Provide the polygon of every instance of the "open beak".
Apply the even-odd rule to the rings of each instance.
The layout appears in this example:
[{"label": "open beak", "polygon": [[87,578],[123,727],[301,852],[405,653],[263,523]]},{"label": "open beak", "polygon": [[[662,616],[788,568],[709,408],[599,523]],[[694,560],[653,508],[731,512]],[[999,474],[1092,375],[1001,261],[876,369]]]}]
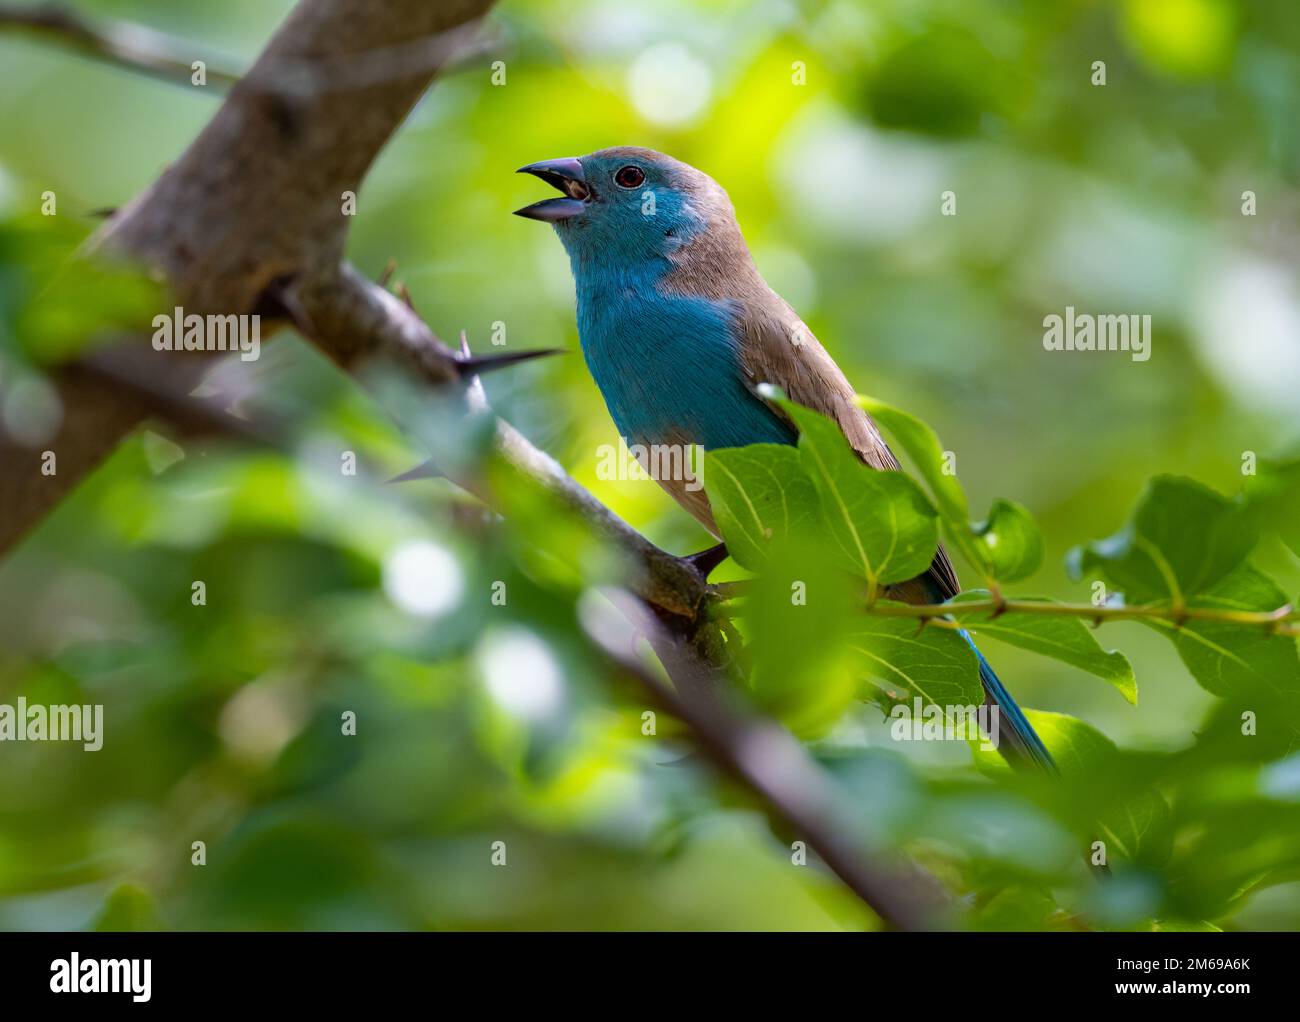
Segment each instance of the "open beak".
[{"label": "open beak", "polygon": [[581,163],[576,158],[561,158],[536,163],[519,168],[518,173],[528,173],[540,178],[562,192],[565,196],[546,199],[515,211],[515,215],[540,221],[553,223],[565,220],[584,212],[586,202],[591,196]]}]

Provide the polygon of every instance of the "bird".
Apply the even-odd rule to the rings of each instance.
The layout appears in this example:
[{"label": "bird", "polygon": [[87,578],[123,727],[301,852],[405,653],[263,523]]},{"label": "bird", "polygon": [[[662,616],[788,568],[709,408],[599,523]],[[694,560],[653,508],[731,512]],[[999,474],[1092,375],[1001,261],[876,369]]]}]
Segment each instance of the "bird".
[{"label": "bird", "polygon": [[[652,149],[620,145],[583,156],[544,160],[519,168],[563,193],[516,210],[516,215],[552,225],[569,258],[575,284],[579,346],[616,427],[629,446],[699,445],[706,451],[762,443],[795,444],[799,435],[791,419],[759,390],[764,384],[780,388],[789,398],[832,419],[863,463],[877,470],[901,469],[870,415],[856,403],[853,385],[796,312],[768,286],[752,259],[727,192],[711,177],[690,165]],[[976,653],[986,704],[998,708],[1002,756],[1013,765],[1055,769],[1050,753],[969,635],[962,631]],[[941,545],[925,574],[887,589],[886,596],[909,603],[943,603],[958,594],[960,585],[948,552]],[[722,538],[703,489],[659,472],[657,482],[716,538]],[[722,545],[698,555],[705,573],[726,555]]]}]

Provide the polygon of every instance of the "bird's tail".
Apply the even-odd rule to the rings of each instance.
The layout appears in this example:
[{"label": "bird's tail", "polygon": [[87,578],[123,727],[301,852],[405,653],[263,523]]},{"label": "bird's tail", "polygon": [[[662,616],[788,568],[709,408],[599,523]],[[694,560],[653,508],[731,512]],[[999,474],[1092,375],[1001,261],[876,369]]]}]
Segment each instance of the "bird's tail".
[{"label": "bird's tail", "polygon": [[1053,773],[1056,768],[1054,760],[1018,705],[1011,696],[968,634],[964,630],[962,633],[976,653],[986,705],[997,708],[999,723],[998,748],[1004,759],[1013,767],[1025,764],[1031,764]]}]

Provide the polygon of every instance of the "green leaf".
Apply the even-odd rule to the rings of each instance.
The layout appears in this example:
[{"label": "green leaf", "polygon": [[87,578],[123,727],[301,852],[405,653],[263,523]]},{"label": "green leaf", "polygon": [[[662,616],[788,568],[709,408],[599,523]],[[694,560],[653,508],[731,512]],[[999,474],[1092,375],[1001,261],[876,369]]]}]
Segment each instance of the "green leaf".
[{"label": "green leaf", "polygon": [[[875,616],[867,619],[848,634],[844,642],[860,656],[863,670],[876,680],[875,686],[893,701],[906,701],[917,695],[926,703],[947,707],[979,706],[984,698],[976,654],[968,641],[955,630],[932,626],[919,629],[916,619]],[[889,605],[890,601],[881,601],[881,605]]]},{"label": "green leaf", "polygon": [[845,561],[876,586],[909,580],[926,571],[934,558],[938,541],[937,513],[918,486],[901,472],[875,470],[861,462],[844,437],[838,425],[822,415],[784,399],[777,399],[793,418],[800,430],[799,449],[803,464],[818,494],[823,522]]},{"label": "green leaf", "polygon": [[909,456],[926,482],[941,516],[947,522],[967,529],[970,515],[966,495],[955,475],[947,471],[947,459],[937,434],[922,420],[871,397],[856,395],[857,403],[879,424],[884,426]]},{"label": "green leaf", "polygon": [[[1106,843],[1108,860],[1113,860],[1116,853],[1131,861],[1167,858],[1169,847],[1171,811],[1163,796],[1157,791],[1147,788],[1138,791],[1118,805],[1112,803],[1091,826],[1093,840],[1102,840]],[[1121,752],[1112,741],[1091,725],[1068,715],[1026,709],[1026,716],[1051,753],[1065,782],[1086,791],[1098,778],[1113,774],[1120,764]]]},{"label": "green leaf", "polygon": [[99,932],[159,931],[163,928],[154,899],[146,889],[134,883],[121,883],[111,891],[92,924],[93,930]]},{"label": "green leaf", "polygon": [[944,533],[952,547],[959,551],[975,567],[987,576],[991,570],[987,547],[979,542],[971,526],[968,500],[962,487],[950,467],[950,462],[937,435],[930,426],[915,416],[868,396],[856,395],[856,401],[877,423],[885,428],[913,462],[928,488],[942,521]]},{"label": "green leaf", "polygon": [[[1300,700],[1300,661],[1295,638],[1268,633],[1263,627],[1229,622],[1190,620],[1181,627],[1165,621],[1148,621],[1153,628],[1168,635],[1191,674],[1203,688],[1216,695],[1234,698],[1262,694],[1292,702]],[[1269,577],[1245,564],[1220,581],[1213,589],[1190,602],[1193,607],[1246,611],[1272,611],[1288,602],[1284,593]]]},{"label": "green leaf", "polygon": [[1008,582],[1021,580],[1031,575],[1040,566],[1043,556],[1043,543],[1041,534],[1032,516],[1024,506],[1011,501],[1000,499],[994,502],[988,520],[973,528],[976,540],[983,549],[989,572],[1000,581]]},{"label": "green leaf", "polygon": [[973,929],[988,931],[1023,932],[1045,928],[1045,921],[1050,919],[1057,910],[1056,902],[1047,891],[1032,887],[1008,887],[999,891],[990,899],[981,902],[972,907],[970,921]]},{"label": "green leaf", "polygon": [[1257,475],[1246,478],[1245,495],[1252,514],[1263,528],[1276,532],[1293,551],[1300,555],[1300,456],[1282,460],[1260,460]]},{"label": "green leaf", "polygon": [[749,669],[750,694],[759,709],[775,717],[802,738],[818,737],[836,724],[844,712],[856,705],[862,682],[858,655],[847,648],[846,636],[862,622],[861,584],[834,559],[821,541],[819,528],[791,535],[788,542],[773,547],[740,605],[740,624],[748,640],[743,652]]},{"label": "green leaf", "polygon": [[1094,727],[1077,718],[1068,715],[1043,711],[1025,710],[1026,715],[1055,760],[1061,775],[1068,778],[1089,776],[1093,772],[1108,769],[1110,762],[1118,751],[1114,743]]},{"label": "green leaf", "polygon": [[1107,859],[1111,859],[1116,848],[1123,857],[1132,862],[1154,859],[1161,860],[1167,858],[1169,852],[1171,811],[1168,803],[1158,791],[1149,790],[1138,794],[1111,813],[1105,815],[1098,821],[1098,834],[1108,845]]},{"label": "green leaf", "polygon": [[174,305],[163,287],[137,267],[116,261],[73,257],[62,264],[25,309],[19,323],[18,340],[34,362],[47,365],[73,359],[99,343],[120,343],[124,335],[139,335],[143,344],[154,332],[153,320],[156,315],[172,316]]},{"label": "green leaf", "polygon": [[1076,578],[1095,570],[1102,573],[1134,603],[1186,599],[1209,590],[1242,563],[1256,543],[1257,534],[1243,505],[1228,499],[1197,482],[1181,477],[1161,476],[1152,480],[1139,502],[1130,525],[1115,536],[1086,545],[1071,552],[1071,569]]},{"label": "green leaf", "polygon": [[731,557],[743,567],[756,571],[768,560],[774,546],[785,543],[791,536],[816,529],[819,513],[817,494],[803,467],[800,454],[794,447],[778,444],[757,444],[746,447],[711,451],[706,454],[705,475],[711,506]]},{"label": "green leaf", "polygon": [[[961,615],[962,622],[967,625],[974,636],[988,636],[1011,645],[1059,660],[1099,677],[1112,685],[1131,703],[1137,702],[1137,686],[1132,666],[1122,652],[1103,650],[1093,629],[1079,618],[1028,613],[1007,612],[995,617],[990,613]],[[957,597],[955,601],[968,601],[988,598],[988,594],[981,591],[967,591]],[[1045,599],[1034,597],[1016,597],[1047,603]]]}]

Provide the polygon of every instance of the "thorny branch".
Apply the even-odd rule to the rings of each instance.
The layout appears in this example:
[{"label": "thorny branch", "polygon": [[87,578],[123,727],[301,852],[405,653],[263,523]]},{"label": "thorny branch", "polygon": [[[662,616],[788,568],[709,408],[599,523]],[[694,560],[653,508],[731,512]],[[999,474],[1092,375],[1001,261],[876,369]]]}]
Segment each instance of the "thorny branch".
[{"label": "thorny branch", "polygon": [[[858,836],[844,822],[852,817],[849,795],[823,774],[801,744],[783,727],[750,711],[734,694],[718,664],[680,655],[680,638],[668,632],[642,599],[625,590],[601,590],[599,596],[610,603],[611,616],[582,615],[582,625],[589,638],[612,660],[615,671],[637,683],[652,704],[685,723],[702,753],[720,769],[738,779],[762,799],[772,817],[794,833],[809,840],[827,866],[892,928],[908,930],[935,928],[951,922],[952,903],[932,876],[901,860],[864,851]],[[219,401],[171,391],[149,360],[119,349],[85,358],[79,363],[85,371],[149,406],[152,414],[188,435],[220,435],[292,454],[288,423],[229,414]],[[667,685],[637,657],[634,644],[636,635],[646,636],[670,668],[675,685]],[[469,380],[470,405],[480,411],[486,408],[480,383]],[[380,488],[379,478],[361,473],[361,481]],[[393,491],[385,487],[382,498],[393,500]]]},{"label": "thorny branch", "polygon": [[[292,323],[338,365],[356,374],[375,356],[395,360],[417,379],[439,385],[457,384],[476,368],[438,339],[413,309],[342,262],[347,224],[338,207],[342,191],[356,190],[374,158],[453,51],[471,38],[492,0],[301,0],[201,134],[153,185],[110,219],[94,241],[97,251],[142,263],[165,281],[178,302],[195,314],[258,314]],[[941,924],[939,885],[919,868],[886,863],[865,848],[837,808],[832,783],[784,728],[734,710],[725,692],[726,646],[705,611],[710,587],[692,564],[657,548],[565,474],[558,464],[503,421],[496,420],[493,452],[630,555],[637,568],[629,582],[651,613],[640,618],[676,688],[671,689],[643,670],[636,674],[653,697],[683,719],[708,754],[750,786],[886,923],[902,929],[922,929]],[[65,415],[51,446],[61,453],[57,484],[32,471],[33,451],[0,436],[0,469],[9,480],[25,481],[0,513],[0,553],[11,545],[147,416],[160,413],[190,426],[210,419],[213,409],[182,401],[208,366],[205,359],[182,359],[145,387],[135,372],[105,387],[102,368],[74,363],[55,379]],[[321,75],[290,95],[281,91],[283,69],[307,65]],[[388,55],[384,74],[372,73],[375,53]],[[134,53],[119,48],[113,57],[129,64]],[[458,481],[473,491],[480,483],[468,475]]]}]

